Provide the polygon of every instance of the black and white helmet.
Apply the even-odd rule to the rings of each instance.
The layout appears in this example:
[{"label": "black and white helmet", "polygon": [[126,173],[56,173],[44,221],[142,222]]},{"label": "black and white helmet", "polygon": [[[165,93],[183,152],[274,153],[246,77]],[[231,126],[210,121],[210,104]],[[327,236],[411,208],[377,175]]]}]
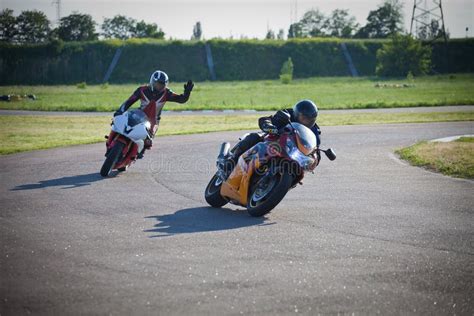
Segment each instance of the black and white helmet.
[{"label": "black and white helmet", "polygon": [[151,75],[150,80],[150,85],[152,92],[154,88],[156,83],[161,83],[165,85],[165,86],[168,84],[169,80],[168,76],[165,72],[158,70]]}]

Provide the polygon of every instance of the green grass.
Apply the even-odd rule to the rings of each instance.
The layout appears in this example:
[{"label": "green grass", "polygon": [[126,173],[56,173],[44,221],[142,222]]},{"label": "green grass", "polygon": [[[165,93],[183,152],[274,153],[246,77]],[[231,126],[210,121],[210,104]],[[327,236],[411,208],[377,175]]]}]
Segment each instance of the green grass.
[{"label": "green grass", "polygon": [[421,142],[409,147],[401,149],[397,151],[401,158],[406,160],[413,165],[422,167],[451,176],[472,179],[474,179],[474,137],[466,137],[455,141],[446,143],[438,142]]},{"label": "green grass", "polygon": [[474,142],[474,137],[462,137],[457,140],[455,141],[460,142],[466,142],[470,143]]},{"label": "green grass", "polygon": [[[419,77],[413,81],[401,80],[383,80],[372,78],[325,77],[293,80],[292,84],[284,85],[278,80],[226,82],[197,82],[189,103],[183,104],[167,103],[166,110],[241,109],[274,110],[293,105],[298,100],[306,98],[312,99],[323,109],[366,108],[454,105],[474,104],[474,74],[457,74],[451,75]],[[102,85],[87,86],[83,90],[75,86],[0,86],[0,94],[35,94],[39,99],[34,101],[0,102],[0,109],[11,109],[57,111],[114,111],[137,88],[138,84],[108,85],[105,90]],[[179,94],[183,89],[182,83],[171,83],[170,87]],[[388,83],[388,87],[375,88],[376,83]],[[406,88],[397,88],[396,84],[405,84],[413,85]]]},{"label": "green grass", "polygon": [[[94,143],[104,141],[104,135],[109,134],[111,118],[102,116],[48,116],[0,116],[0,123],[2,127],[0,131],[0,155],[32,150],[49,148],[70,145]],[[213,132],[218,131],[241,130],[258,130],[257,121],[258,115],[199,116],[178,115],[163,117],[159,127],[158,136]],[[446,121],[474,121],[474,112],[454,112],[452,113],[387,113],[377,114],[373,113],[345,114],[327,114],[318,118],[320,126],[340,125],[431,122]]]}]

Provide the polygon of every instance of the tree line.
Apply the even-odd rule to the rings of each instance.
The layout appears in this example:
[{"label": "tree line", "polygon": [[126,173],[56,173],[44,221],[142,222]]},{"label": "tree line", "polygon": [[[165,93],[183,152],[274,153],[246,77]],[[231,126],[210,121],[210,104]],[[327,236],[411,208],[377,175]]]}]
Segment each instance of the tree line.
[{"label": "tree line", "polygon": [[155,23],[147,23],[143,20],[139,21],[122,15],[117,15],[112,18],[105,18],[101,26],[102,33],[97,32],[97,23],[93,20],[91,15],[87,14],[74,13],[60,19],[56,28],[51,28],[51,23],[47,17],[43,12],[36,10],[29,10],[23,11],[16,17],[13,15],[14,11],[10,9],[5,9],[0,12],[0,41],[5,42],[22,44],[23,43],[44,43],[52,40],[75,41],[87,41],[96,40],[101,36],[106,39],[115,38],[119,39],[138,38],[152,38],[163,39],[165,34]]},{"label": "tree line", "polygon": [[[376,74],[380,76],[414,76],[428,74],[431,70],[431,46],[425,45],[415,39],[410,35],[404,35],[403,22],[403,4],[398,0],[384,0],[376,9],[369,12],[364,26],[360,26],[356,21],[355,17],[350,15],[348,10],[336,9],[327,16],[318,9],[308,10],[299,21],[290,25],[288,38],[325,37],[354,38],[366,39],[371,38],[391,38],[392,40],[383,44],[381,48],[377,50],[377,61]],[[436,20],[432,20],[430,24],[419,26],[417,30],[418,38],[422,40],[430,40],[447,35]],[[272,34],[267,34],[267,38],[271,38]]]},{"label": "tree line", "polygon": [[[342,9],[337,9],[326,15],[318,9],[312,9],[306,12],[299,21],[290,25],[287,38],[323,37],[354,38],[387,38],[404,32],[403,25],[403,4],[398,0],[384,0],[375,10],[371,10],[366,19],[366,24],[361,26],[357,23],[355,17],[350,15],[348,10]],[[443,36],[443,31],[438,21],[432,19],[429,26],[425,25],[418,27],[417,32],[419,39],[431,39]],[[266,38],[274,38],[273,33],[268,32]]]},{"label": "tree line", "polygon": [[[0,41],[15,43],[40,43],[49,41],[53,39],[59,39],[65,41],[85,41],[96,40],[100,37],[105,39],[152,38],[163,39],[165,35],[162,29],[158,27],[156,23],[147,23],[143,20],[139,21],[122,15],[117,15],[111,18],[105,18],[100,26],[101,32],[97,32],[97,24],[89,14],[74,13],[60,19],[56,28],[51,28],[51,23],[43,12],[35,10],[22,11],[19,16],[15,17],[12,9],[4,9],[0,14]],[[351,15],[347,9],[337,9],[326,15],[318,9],[307,10],[299,21],[290,25],[287,35],[288,39],[295,38],[322,37],[353,38],[387,38],[404,32],[403,25],[402,3],[398,0],[383,0],[376,9],[369,12],[365,25],[361,26],[357,23],[355,17]],[[439,23],[433,20],[429,25],[418,27],[417,34],[420,39],[433,39],[444,35]],[[191,40],[202,40],[202,25],[198,21],[193,27]],[[266,38],[283,40],[286,32],[281,28],[277,33],[272,30],[267,31]]]}]

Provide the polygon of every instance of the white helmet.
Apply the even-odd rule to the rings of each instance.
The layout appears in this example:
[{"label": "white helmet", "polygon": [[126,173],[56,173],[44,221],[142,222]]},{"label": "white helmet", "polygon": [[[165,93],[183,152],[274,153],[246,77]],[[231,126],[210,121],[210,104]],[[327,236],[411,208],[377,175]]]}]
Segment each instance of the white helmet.
[{"label": "white helmet", "polygon": [[158,70],[156,70],[151,76],[149,81],[152,92],[154,89],[154,87],[157,82],[164,84],[165,86],[168,84],[169,80],[168,76],[165,72]]}]

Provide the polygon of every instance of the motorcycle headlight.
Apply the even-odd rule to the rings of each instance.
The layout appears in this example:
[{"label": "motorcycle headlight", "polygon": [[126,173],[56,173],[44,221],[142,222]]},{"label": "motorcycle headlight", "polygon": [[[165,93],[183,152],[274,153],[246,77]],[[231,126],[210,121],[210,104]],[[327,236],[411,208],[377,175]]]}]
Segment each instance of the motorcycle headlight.
[{"label": "motorcycle headlight", "polygon": [[315,161],[315,159],[309,156],[304,155],[297,147],[295,143],[289,138],[288,137],[286,146],[287,152],[290,158],[298,163],[304,170],[309,170],[310,168],[309,167],[313,165]]}]

